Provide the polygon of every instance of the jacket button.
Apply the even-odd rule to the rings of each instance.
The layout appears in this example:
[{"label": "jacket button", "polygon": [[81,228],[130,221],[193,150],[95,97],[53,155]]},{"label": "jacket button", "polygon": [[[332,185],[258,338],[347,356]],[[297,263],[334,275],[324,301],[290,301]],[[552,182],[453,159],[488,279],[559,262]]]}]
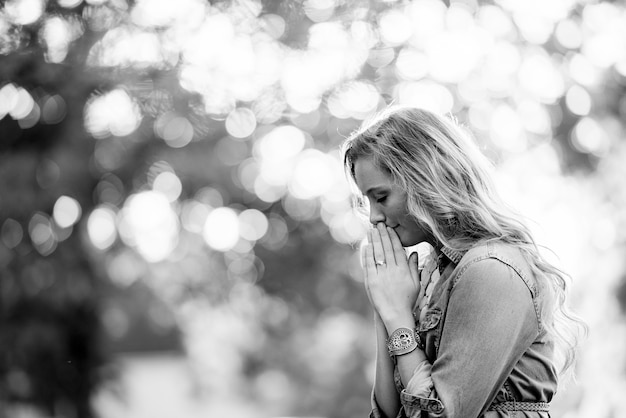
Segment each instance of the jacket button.
[{"label": "jacket button", "polygon": [[441,406],[437,401],[430,401],[428,406],[428,410],[432,412],[437,413],[441,412],[443,408]]}]

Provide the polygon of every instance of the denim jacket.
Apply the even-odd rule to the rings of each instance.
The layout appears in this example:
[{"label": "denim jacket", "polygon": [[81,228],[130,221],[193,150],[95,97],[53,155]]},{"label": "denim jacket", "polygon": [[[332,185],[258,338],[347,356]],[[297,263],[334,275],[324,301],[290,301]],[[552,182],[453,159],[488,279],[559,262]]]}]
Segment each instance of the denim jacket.
[{"label": "denim jacket", "polygon": [[[534,406],[550,402],[557,388],[557,375],[553,360],[553,342],[546,333],[542,320],[542,291],[525,258],[516,246],[499,242],[492,242],[476,246],[463,255],[458,265],[451,263],[446,267],[434,289],[423,320],[417,325],[427,359],[433,365],[431,374],[433,389],[428,397],[415,396],[405,391],[396,368],[395,379],[401,402],[398,418],[436,417],[473,418],[520,417],[547,418],[550,413]],[[382,418],[373,395],[371,418]]]}]

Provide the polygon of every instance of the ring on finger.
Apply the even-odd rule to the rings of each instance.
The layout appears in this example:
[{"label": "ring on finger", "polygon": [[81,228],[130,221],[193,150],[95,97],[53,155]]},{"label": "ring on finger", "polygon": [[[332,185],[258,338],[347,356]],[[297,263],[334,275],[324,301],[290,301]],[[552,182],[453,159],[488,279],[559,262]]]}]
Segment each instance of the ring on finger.
[{"label": "ring on finger", "polygon": [[386,265],[386,262],[385,261],[381,261],[377,260],[376,263],[377,266],[382,266]]}]

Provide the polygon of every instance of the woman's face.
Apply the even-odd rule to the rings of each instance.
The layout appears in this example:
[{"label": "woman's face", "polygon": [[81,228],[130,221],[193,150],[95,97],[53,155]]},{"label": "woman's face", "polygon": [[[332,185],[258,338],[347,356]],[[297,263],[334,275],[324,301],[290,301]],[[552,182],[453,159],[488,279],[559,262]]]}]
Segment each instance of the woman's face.
[{"label": "woman's face", "polygon": [[356,184],[369,201],[370,205],[370,222],[374,225],[381,222],[395,230],[403,246],[408,247],[425,241],[433,243],[432,235],[420,225],[408,214],[407,205],[407,193],[394,184],[390,175],[375,165],[370,158],[361,158],[356,161],[354,167]]}]

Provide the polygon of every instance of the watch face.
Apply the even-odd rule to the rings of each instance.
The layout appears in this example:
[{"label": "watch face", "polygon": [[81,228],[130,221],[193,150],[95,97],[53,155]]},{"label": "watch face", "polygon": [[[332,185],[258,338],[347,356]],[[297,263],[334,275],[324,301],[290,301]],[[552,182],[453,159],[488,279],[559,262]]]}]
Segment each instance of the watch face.
[{"label": "watch face", "polygon": [[406,345],[411,343],[413,336],[413,333],[409,331],[403,331],[398,336],[402,345]]},{"label": "watch face", "polygon": [[388,340],[387,345],[390,355],[396,355],[405,354],[417,348],[417,344],[414,331],[410,329],[406,328],[399,328],[391,334]]}]

